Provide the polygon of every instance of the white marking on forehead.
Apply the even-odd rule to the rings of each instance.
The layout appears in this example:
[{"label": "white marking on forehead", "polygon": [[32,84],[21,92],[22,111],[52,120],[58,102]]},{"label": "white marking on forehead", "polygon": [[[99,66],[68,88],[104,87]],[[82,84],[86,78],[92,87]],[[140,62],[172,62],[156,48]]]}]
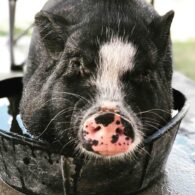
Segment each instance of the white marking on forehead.
[{"label": "white marking on forehead", "polygon": [[101,47],[99,52],[100,62],[98,70],[97,78],[96,83],[97,87],[99,90],[100,94],[104,96],[104,99],[121,99],[121,85],[120,78],[124,73],[128,71],[132,71],[132,70],[134,66],[134,58],[137,50],[133,44],[129,42],[124,41],[120,38],[113,38],[109,41],[111,42],[104,43]]},{"label": "white marking on forehead", "polygon": [[131,43],[126,42],[124,41],[120,38],[114,38],[109,42],[108,42],[101,46],[100,51],[100,62],[101,68],[103,68],[105,70],[112,70],[112,73],[119,74],[123,73],[129,70],[132,70],[134,65],[133,62],[136,51],[136,50],[135,46]]}]

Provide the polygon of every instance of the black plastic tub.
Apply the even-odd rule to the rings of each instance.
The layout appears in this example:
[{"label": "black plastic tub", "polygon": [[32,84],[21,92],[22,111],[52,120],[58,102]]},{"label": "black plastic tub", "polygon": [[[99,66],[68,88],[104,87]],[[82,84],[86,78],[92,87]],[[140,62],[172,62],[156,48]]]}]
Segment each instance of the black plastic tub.
[{"label": "black plastic tub", "polygon": [[117,161],[112,163],[88,161],[74,158],[70,156],[60,154],[46,142],[39,140],[35,140],[28,132],[24,132],[18,123],[17,119],[18,111],[18,107],[22,90],[22,78],[18,77],[0,81],[0,157],[0,176],[5,183],[19,191],[29,195],[58,195],[73,194],[84,195],[133,194],[145,188],[164,172],[167,159],[173,144],[181,122],[188,109],[188,105],[183,94],[178,91],[173,89],[174,103],[174,109],[178,112],[167,125],[157,131],[145,140],[141,150],[136,154],[136,158],[126,159],[126,161]]}]

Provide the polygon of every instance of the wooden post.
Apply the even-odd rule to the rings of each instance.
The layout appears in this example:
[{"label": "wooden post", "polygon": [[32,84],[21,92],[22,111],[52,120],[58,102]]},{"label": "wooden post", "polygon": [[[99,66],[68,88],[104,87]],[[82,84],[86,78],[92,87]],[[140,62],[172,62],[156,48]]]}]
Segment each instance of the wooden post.
[{"label": "wooden post", "polygon": [[15,16],[16,6],[17,0],[9,0],[9,45],[10,55],[11,71],[22,71],[23,67],[23,64],[19,65],[16,65],[15,62],[14,48],[15,42],[14,38],[15,22]]},{"label": "wooden post", "polygon": [[14,52],[14,34],[15,18],[15,12],[16,4],[16,0],[9,0],[9,41],[10,57],[11,69],[14,69],[15,65]]}]

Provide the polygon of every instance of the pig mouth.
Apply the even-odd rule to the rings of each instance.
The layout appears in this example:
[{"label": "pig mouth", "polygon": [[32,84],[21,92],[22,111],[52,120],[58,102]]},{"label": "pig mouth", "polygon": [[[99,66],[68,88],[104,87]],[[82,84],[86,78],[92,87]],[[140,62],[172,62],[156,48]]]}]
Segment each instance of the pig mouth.
[{"label": "pig mouth", "polygon": [[110,112],[101,112],[103,113],[98,113],[91,116],[85,121],[82,128],[81,139],[82,146],[84,150],[91,154],[95,154],[101,157],[114,157],[123,155],[133,151],[137,145],[141,142],[141,138],[137,134],[136,129],[132,123],[122,115]]}]

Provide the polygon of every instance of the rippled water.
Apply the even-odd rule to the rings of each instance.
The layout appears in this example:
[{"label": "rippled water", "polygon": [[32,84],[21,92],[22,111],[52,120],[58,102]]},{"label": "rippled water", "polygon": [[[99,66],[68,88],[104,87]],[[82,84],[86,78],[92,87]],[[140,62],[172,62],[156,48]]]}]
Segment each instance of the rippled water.
[{"label": "rippled water", "polygon": [[20,135],[23,135],[29,137],[33,137],[26,129],[24,126],[20,116],[16,111],[15,114],[13,110],[16,110],[12,107],[16,105],[11,104],[13,103],[13,101],[10,105],[10,100],[7,98],[0,98],[0,129],[5,131],[7,132],[11,132],[16,133]]}]

